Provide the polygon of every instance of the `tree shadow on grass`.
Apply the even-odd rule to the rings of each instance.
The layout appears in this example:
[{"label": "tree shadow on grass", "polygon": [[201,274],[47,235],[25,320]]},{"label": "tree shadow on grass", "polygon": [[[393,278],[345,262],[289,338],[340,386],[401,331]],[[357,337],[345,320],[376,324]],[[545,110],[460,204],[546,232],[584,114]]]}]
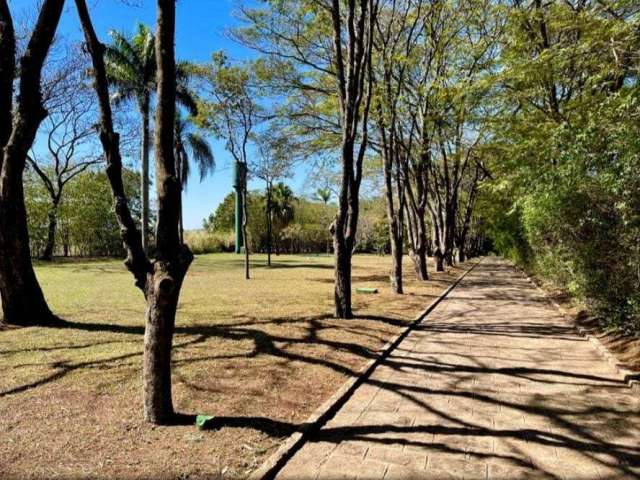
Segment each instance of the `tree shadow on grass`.
[{"label": "tree shadow on grass", "polygon": [[[506,368],[483,364],[480,357],[468,356],[459,362],[391,355],[380,364],[392,372],[387,379],[365,378],[360,380],[362,385],[395,395],[436,419],[427,423],[404,426],[383,422],[362,425],[328,426],[312,435],[312,440],[339,443],[351,440],[360,440],[387,445],[410,445],[436,452],[454,453],[486,459],[497,458],[523,468],[529,463],[526,451],[506,455],[487,449],[460,449],[445,442],[423,442],[413,439],[415,435],[447,435],[465,438],[490,438],[525,442],[530,445],[568,450],[619,473],[620,478],[639,478],[633,468],[640,466],[640,446],[622,444],[607,431],[608,422],[615,422],[617,432],[640,437],[638,412],[613,399],[604,400],[590,397],[590,392],[607,393],[613,388],[624,390],[624,381],[569,370],[518,365]],[[327,316],[293,320],[306,323],[304,336],[295,337],[284,332],[272,333],[264,330],[265,325],[291,323],[292,319],[278,318],[263,320],[254,319],[223,326],[177,326],[176,334],[193,338],[178,338],[174,347],[177,351],[215,339],[251,342],[252,349],[231,355],[209,355],[175,360],[174,365],[239,358],[275,357],[279,360],[321,366],[349,377],[359,375],[354,369],[327,356],[322,352],[293,351],[295,346],[312,345],[347,353],[364,361],[379,357],[377,348],[367,348],[357,343],[324,338],[320,334]],[[436,345],[451,347],[455,354],[455,346],[468,346],[469,335],[485,338],[499,337],[544,340],[579,341],[565,327],[520,318],[509,322],[477,324],[428,322],[415,329],[416,333],[431,338]],[[472,410],[479,412],[497,410],[543,421],[549,428],[525,427],[507,428],[489,427],[450,406],[440,407],[442,398],[448,399],[447,406],[456,401],[473,402]],[[309,426],[260,416],[223,417],[212,422],[212,428],[248,428],[279,438],[300,431],[308,431]],[[0,393],[1,397],[44,385],[79,369],[100,368],[141,355],[141,350],[100,360],[75,363],[55,362],[49,365],[57,370],[51,375],[35,382]],[[503,395],[499,392],[486,392],[468,385],[470,379],[482,379],[486,375],[489,380],[497,375],[524,384],[519,395]],[[568,381],[573,388],[583,387],[569,402],[556,402],[554,397],[537,396],[535,384],[565,385]],[[144,327],[72,322],[64,322],[65,328],[120,333],[142,336]],[[426,386],[400,378],[408,372],[430,380],[435,375],[446,376],[446,387]],[[179,414],[174,424],[194,425],[195,415]],[[398,327],[407,323],[385,317],[364,317]],[[474,311],[455,313],[462,320]],[[350,329],[355,323],[343,322]]]}]

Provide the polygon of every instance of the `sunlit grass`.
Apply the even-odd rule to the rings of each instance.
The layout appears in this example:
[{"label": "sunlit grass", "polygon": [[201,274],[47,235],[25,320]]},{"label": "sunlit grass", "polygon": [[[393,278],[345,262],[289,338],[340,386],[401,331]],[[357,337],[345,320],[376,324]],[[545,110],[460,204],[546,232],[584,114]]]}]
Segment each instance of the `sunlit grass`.
[{"label": "sunlit grass", "polygon": [[[185,473],[195,477],[224,469],[239,475],[255,467],[288,431],[264,432],[249,425],[227,427],[200,434],[191,426],[151,428],[141,421],[140,381],[145,302],[120,260],[101,260],[37,264],[37,273],[52,309],[65,321],[66,328],[29,328],[0,330],[0,436],[0,473],[22,477],[60,477],[80,471],[100,476],[155,477],[162,471],[170,476]],[[413,280],[411,265],[406,264],[407,295],[392,295],[388,285],[389,257],[359,255],[354,258],[354,289],[359,286],[378,287],[378,295],[353,295],[357,319],[348,321],[331,319],[333,308],[333,258],[325,255],[274,256],[274,266],[267,269],[265,255],[253,256],[251,281],[244,280],[243,256],[233,254],[199,255],[192,266],[182,290],[174,342],[174,398],[176,409],[184,414],[206,413],[227,417],[258,417],[296,426],[337,389],[347,374],[353,374],[430,301],[460,272],[460,268],[422,284]]]}]

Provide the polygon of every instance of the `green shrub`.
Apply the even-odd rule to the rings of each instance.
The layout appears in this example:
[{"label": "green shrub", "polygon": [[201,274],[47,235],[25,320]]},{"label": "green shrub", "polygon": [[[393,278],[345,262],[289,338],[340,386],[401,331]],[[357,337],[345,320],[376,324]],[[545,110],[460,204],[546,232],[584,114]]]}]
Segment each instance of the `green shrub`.
[{"label": "green shrub", "polygon": [[194,254],[204,254],[211,253],[230,252],[234,251],[235,243],[235,236],[233,231],[219,232],[215,232],[204,230],[193,230],[185,232],[185,242],[190,248]]}]

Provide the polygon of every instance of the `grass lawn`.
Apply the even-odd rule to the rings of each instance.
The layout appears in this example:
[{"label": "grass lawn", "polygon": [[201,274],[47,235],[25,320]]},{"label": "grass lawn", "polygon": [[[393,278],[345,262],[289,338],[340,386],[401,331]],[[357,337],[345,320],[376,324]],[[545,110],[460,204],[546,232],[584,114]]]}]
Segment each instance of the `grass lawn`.
[{"label": "grass lawn", "polygon": [[[388,285],[389,257],[359,255],[354,258],[354,304],[357,320],[332,320],[333,258],[326,256],[275,256],[273,268],[265,268],[265,256],[254,255],[252,280],[244,281],[241,255],[217,254],[197,257],[183,286],[178,314],[173,358],[174,405],[181,414],[205,413],[220,416],[218,430],[199,431],[193,426],[151,427],[142,421],[141,388],[141,358],[145,303],[121,261],[86,261],[37,266],[37,273],[52,309],[65,320],[65,328],[6,328],[0,332],[0,478],[244,478],[343,383],[344,379],[376,354],[383,345],[462,272],[461,266],[421,284],[413,279],[411,264],[406,263],[406,296],[392,295]],[[378,295],[357,295],[356,286],[379,287]]]}]

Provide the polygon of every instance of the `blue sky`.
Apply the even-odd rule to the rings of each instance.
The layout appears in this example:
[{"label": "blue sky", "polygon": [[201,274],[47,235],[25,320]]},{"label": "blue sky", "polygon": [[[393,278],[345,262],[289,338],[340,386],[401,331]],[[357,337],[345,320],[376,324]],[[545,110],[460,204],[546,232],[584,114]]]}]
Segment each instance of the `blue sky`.
[{"label": "blue sky", "polygon": [[[254,53],[226,37],[224,32],[238,23],[233,14],[240,4],[239,0],[178,0],[177,5],[176,38],[176,53],[178,58],[199,61],[207,61],[214,50],[225,50],[231,59],[240,60],[253,58]],[[196,172],[190,180],[189,188],[185,195],[184,205],[185,227],[188,229],[201,228],[203,218],[207,217],[231,190],[231,156],[225,151],[223,142],[212,140],[217,166],[215,174],[200,183]],[[139,21],[153,26],[155,22],[155,0],[88,0],[96,29],[102,41],[108,41],[108,31],[114,29],[130,33]],[[68,2],[60,27],[60,33],[70,40],[82,38],[73,2]],[[287,181],[297,194],[301,194],[305,178],[304,169],[298,168],[294,178]],[[14,0],[11,4],[12,8],[32,5],[35,0]],[[249,188],[262,188],[262,184],[253,182]]]}]

